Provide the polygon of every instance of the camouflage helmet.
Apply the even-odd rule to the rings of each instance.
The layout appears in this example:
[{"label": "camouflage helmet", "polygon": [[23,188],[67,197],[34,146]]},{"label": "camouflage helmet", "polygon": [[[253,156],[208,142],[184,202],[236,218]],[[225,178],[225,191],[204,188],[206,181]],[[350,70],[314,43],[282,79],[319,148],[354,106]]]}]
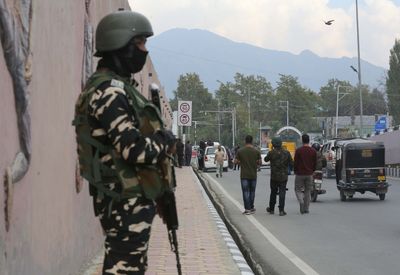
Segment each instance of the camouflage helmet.
[{"label": "camouflage helmet", "polygon": [[143,15],[139,13],[131,11],[118,11],[107,15],[101,19],[97,27],[95,36],[97,55],[102,52],[108,52],[123,48],[134,36],[142,36],[149,37],[153,35],[152,27],[148,19]]},{"label": "camouflage helmet", "polygon": [[272,145],[275,147],[281,147],[282,145],[282,141],[280,137],[273,137],[271,143],[272,141]]}]

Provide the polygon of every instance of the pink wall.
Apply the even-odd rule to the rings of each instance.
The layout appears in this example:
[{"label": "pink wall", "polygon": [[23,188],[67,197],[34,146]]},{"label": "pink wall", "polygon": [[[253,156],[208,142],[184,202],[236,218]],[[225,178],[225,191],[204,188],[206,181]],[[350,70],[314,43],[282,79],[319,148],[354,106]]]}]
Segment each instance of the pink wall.
[{"label": "pink wall", "polygon": [[400,130],[395,130],[397,131],[389,132],[385,133],[368,138],[375,141],[380,141],[384,143],[385,147],[385,159],[386,165],[393,164],[400,164]]},{"label": "pink wall", "polygon": [[[75,165],[76,161],[74,128],[70,125],[73,118],[74,104],[81,87],[85,1],[81,0],[58,1],[50,0],[35,0],[33,4],[33,16],[31,30],[32,69],[33,77],[29,86],[32,139],[32,158],[29,171],[23,179],[14,185],[11,225],[9,232],[5,232],[3,204],[4,199],[3,184],[0,185],[0,199],[1,203],[0,220],[0,275],[26,274],[33,275],[76,274],[81,265],[94,255],[101,248],[103,239],[98,220],[94,216],[86,184],[81,193],[77,194],[75,190]],[[0,114],[0,172],[3,179],[5,168],[10,165],[19,149],[14,98],[10,77],[5,65],[2,51],[0,46],[0,83],[1,87]],[[102,16],[121,7],[129,8],[126,0],[97,0],[90,3],[90,21],[94,27]]]}]

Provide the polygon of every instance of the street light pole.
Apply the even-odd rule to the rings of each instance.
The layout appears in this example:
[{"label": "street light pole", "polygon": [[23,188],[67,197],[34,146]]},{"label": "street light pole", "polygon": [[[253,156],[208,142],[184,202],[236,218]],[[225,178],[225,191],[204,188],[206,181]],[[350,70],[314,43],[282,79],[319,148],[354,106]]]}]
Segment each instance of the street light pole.
[{"label": "street light pole", "polygon": [[345,86],[337,85],[337,97],[336,108],[336,112],[335,129],[335,137],[339,136],[338,135],[338,116],[339,106],[339,102],[343,97],[349,93],[345,93],[341,94],[344,95],[341,97],[339,97],[340,93],[340,87],[344,87],[347,88],[351,86]]},{"label": "street light pole", "polygon": [[220,123],[220,101],[218,98],[218,110],[217,114],[218,118],[218,141],[221,142]]},{"label": "street light pole", "polygon": [[[280,104],[283,103],[287,102],[286,103],[286,114],[287,112],[286,117],[286,126],[289,126],[289,101],[287,100],[288,101],[280,101]],[[280,105],[280,107],[282,108],[285,106]]]},{"label": "street light pole", "polygon": [[250,90],[248,90],[248,127],[250,128],[251,115],[250,112],[251,112],[250,109]]},{"label": "street light pole", "polygon": [[[218,111],[210,110],[204,110],[200,112],[209,113],[217,113],[218,117],[220,113],[230,113],[232,116],[232,140],[233,146],[235,145],[236,127],[236,109],[235,107],[231,110],[216,110]],[[221,124],[219,122],[218,124],[219,128]],[[219,142],[220,140],[220,131],[219,133]]]},{"label": "street light pole", "polygon": [[363,106],[362,91],[361,82],[362,84],[361,77],[361,71],[360,54],[360,50],[359,33],[359,29],[358,10],[358,0],[356,0],[356,11],[357,39],[358,60],[358,81],[360,101],[360,135],[362,138],[363,132]]},{"label": "street light pole", "polygon": [[232,148],[235,148],[235,144],[236,128],[236,111],[235,107],[234,107],[231,114],[232,114]]},{"label": "street light pole", "polygon": [[338,111],[339,107],[338,109],[339,103],[339,91],[340,85],[338,85],[337,88],[337,96],[336,109],[336,113],[335,128],[335,137],[337,137],[338,131]]},{"label": "street light pole", "polygon": [[197,122],[199,121],[193,121],[194,123],[194,145],[197,145]]},{"label": "street light pole", "polygon": [[289,101],[286,101],[287,105],[286,104],[287,108],[287,126],[289,126]]}]

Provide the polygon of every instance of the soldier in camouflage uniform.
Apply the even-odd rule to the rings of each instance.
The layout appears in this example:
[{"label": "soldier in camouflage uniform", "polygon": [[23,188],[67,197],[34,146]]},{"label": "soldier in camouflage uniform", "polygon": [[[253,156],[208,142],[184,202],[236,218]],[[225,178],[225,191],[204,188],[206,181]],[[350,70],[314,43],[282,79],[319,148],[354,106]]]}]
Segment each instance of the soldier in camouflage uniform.
[{"label": "soldier in camouflage uniform", "polygon": [[289,165],[293,166],[293,160],[290,154],[286,149],[282,148],[282,140],[278,137],[274,137],[272,140],[273,149],[270,151],[264,159],[265,162],[270,162],[271,171],[270,184],[271,192],[270,194],[269,207],[265,210],[271,214],[274,214],[274,210],[276,202],[276,197],[279,192],[279,215],[283,216],[287,214],[284,210],[285,204],[285,200],[286,188],[288,177],[288,169]]},{"label": "soldier in camouflage uniform", "polygon": [[[139,112],[135,106],[147,106],[147,99],[141,96],[135,88],[136,84],[131,75],[138,72],[143,68],[148,53],[145,46],[146,39],[153,34],[152,28],[147,18],[139,13],[128,11],[119,11],[106,16],[100,21],[96,30],[96,56],[100,57],[97,70],[89,80],[86,89],[94,88],[87,102],[87,119],[91,135],[94,140],[88,142],[100,150],[99,156],[101,168],[104,174],[98,175],[105,185],[95,185],[89,176],[90,193],[93,197],[95,213],[100,219],[101,224],[106,236],[105,243],[105,255],[103,267],[103,274],[144,274],[147,267],[147,252],[152,222],[156,212],[154,200],[140,192],[118,197],[123,191],[123,185],[120,180],[104,181],[117,170],[114,159],[121,159],[129,167],[137,167],[141,165],[154,166],[165,153],[169,139],[173,138],[167,131],[160,129],[155,129],[153,133],[145,135],[139,129],[141,122],[138,116]],[[140,182],[140,178],[135,176],[131,178],[134,188]],[[79,100],[84,101],[83,91]],[[128,96],[128,90],[136,96]]]}]

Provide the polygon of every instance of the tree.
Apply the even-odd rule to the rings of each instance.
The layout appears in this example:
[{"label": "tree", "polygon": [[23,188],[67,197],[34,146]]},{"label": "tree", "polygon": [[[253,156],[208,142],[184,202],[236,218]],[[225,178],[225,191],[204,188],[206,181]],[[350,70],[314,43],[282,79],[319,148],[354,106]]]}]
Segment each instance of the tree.
[{"label": "tree", "polygon": [[[221,83],[220,87],[216,92],[216,100],[220,101],[220,110],[236,108],[237,117],[237,137],[239,141],[243,141],[244,137],[248,134],[253,135],[256,142],[258,137],[258,130],[260,123],[263,126],[271,123],[271,119],[273,119],[275,105],[274,103],[274,96],[272,86],[264,77],[251,75],[247,76],[239,73],[236,73],[234,77],[234,82]],[[226,114],[222,114],[224,127],[224,133],[222,142],[228,142],[225,144],[231,144],[232,140],[231,125],[231,115]],[[249,122],[249,104],[250,106],[250,125]]]},{"label": "tree", "polygon": [[[319,93],[321,105],[321,110],[320,114],[323,116],[336,116],[337,92],[338,86],[341,94],[346,93],[351,93],[355,88],[347,81],[341,81],[337,79],[330,79],[326,85],[320,88],[320,93]],[[345,108],[343,104],[344,100],[348,101],[347,94],[345,99],[339,103],[339,114],[342,115],[345,110]]]},{"label": "tree", "polygon": [[384,94],[376,88],[374,88],[371,92],[367,94],[366,103],[366,105],[364,109],[366,115],[386,114],[388,110],[387,104],[384,97]]},{"label": "tree", "polygon": [[[192,119],[193,121],[197,120],[201,121],[198,126],[196,130],[196,138],[194,135],[194,126],[192,126],[190,130],[190,134],[189,138],[193,140],[193,142],[195,138],[197,142],[201,139],[216,139],[213,135],[215,132],[215,121],[212,121],[212,114],[206,115],[202,111],[216,108],[216,103],[212,95],[204,85],[199,76],[195,73],[188,73],[184,75],[181,75],[178,80],[178,86],[174,92],[174,98],[170,100],[171,107],[173,110],[177,110],[179,100],[192,101]],[[212,128],[208,127],[209,124],[214,124]]]},{"label": "tree", "polygon": [[[348,82],[335,79],[330,79],[327,84],[320,89],[321,106],[322,108],[321,115],[326,116],[336,116],[337,93],[339,86],[341,100],[339,102],[339,116],[358,116],[360,113],[359,90]],[[363,102],[363,114],[368,115],[383,114],[387,112],[387,106],[383,95],[379,90],[375,88],[370,93],[369,87],[365,85],[362,86]],[[346,96],[342,94],[346,92]]]},{"label": "tree", "polygon": [[[304,132],[315,130],[317,127],[314,122],[313,117],[318,113],[321,104],[319,96],[314,92],[301,86],[297,78],[290,75],[281,75],[277,85],[276,98],[278,104],[283,102],[281,101],[289,101],[289,125],[297,128]],[[287,109],[284,107],[278,111],[283,125],[286,125]],[[282,104],[278,107],[284,106]]]},{"label": "tree", "polygon": [[399,109],[400,103],[400,40],[396,39],[393,48],[390,50],[389,67],[386,80],[386,86],[388,101],[389,112],[393,117],[395,123],[400,125],[400,107]]}]

